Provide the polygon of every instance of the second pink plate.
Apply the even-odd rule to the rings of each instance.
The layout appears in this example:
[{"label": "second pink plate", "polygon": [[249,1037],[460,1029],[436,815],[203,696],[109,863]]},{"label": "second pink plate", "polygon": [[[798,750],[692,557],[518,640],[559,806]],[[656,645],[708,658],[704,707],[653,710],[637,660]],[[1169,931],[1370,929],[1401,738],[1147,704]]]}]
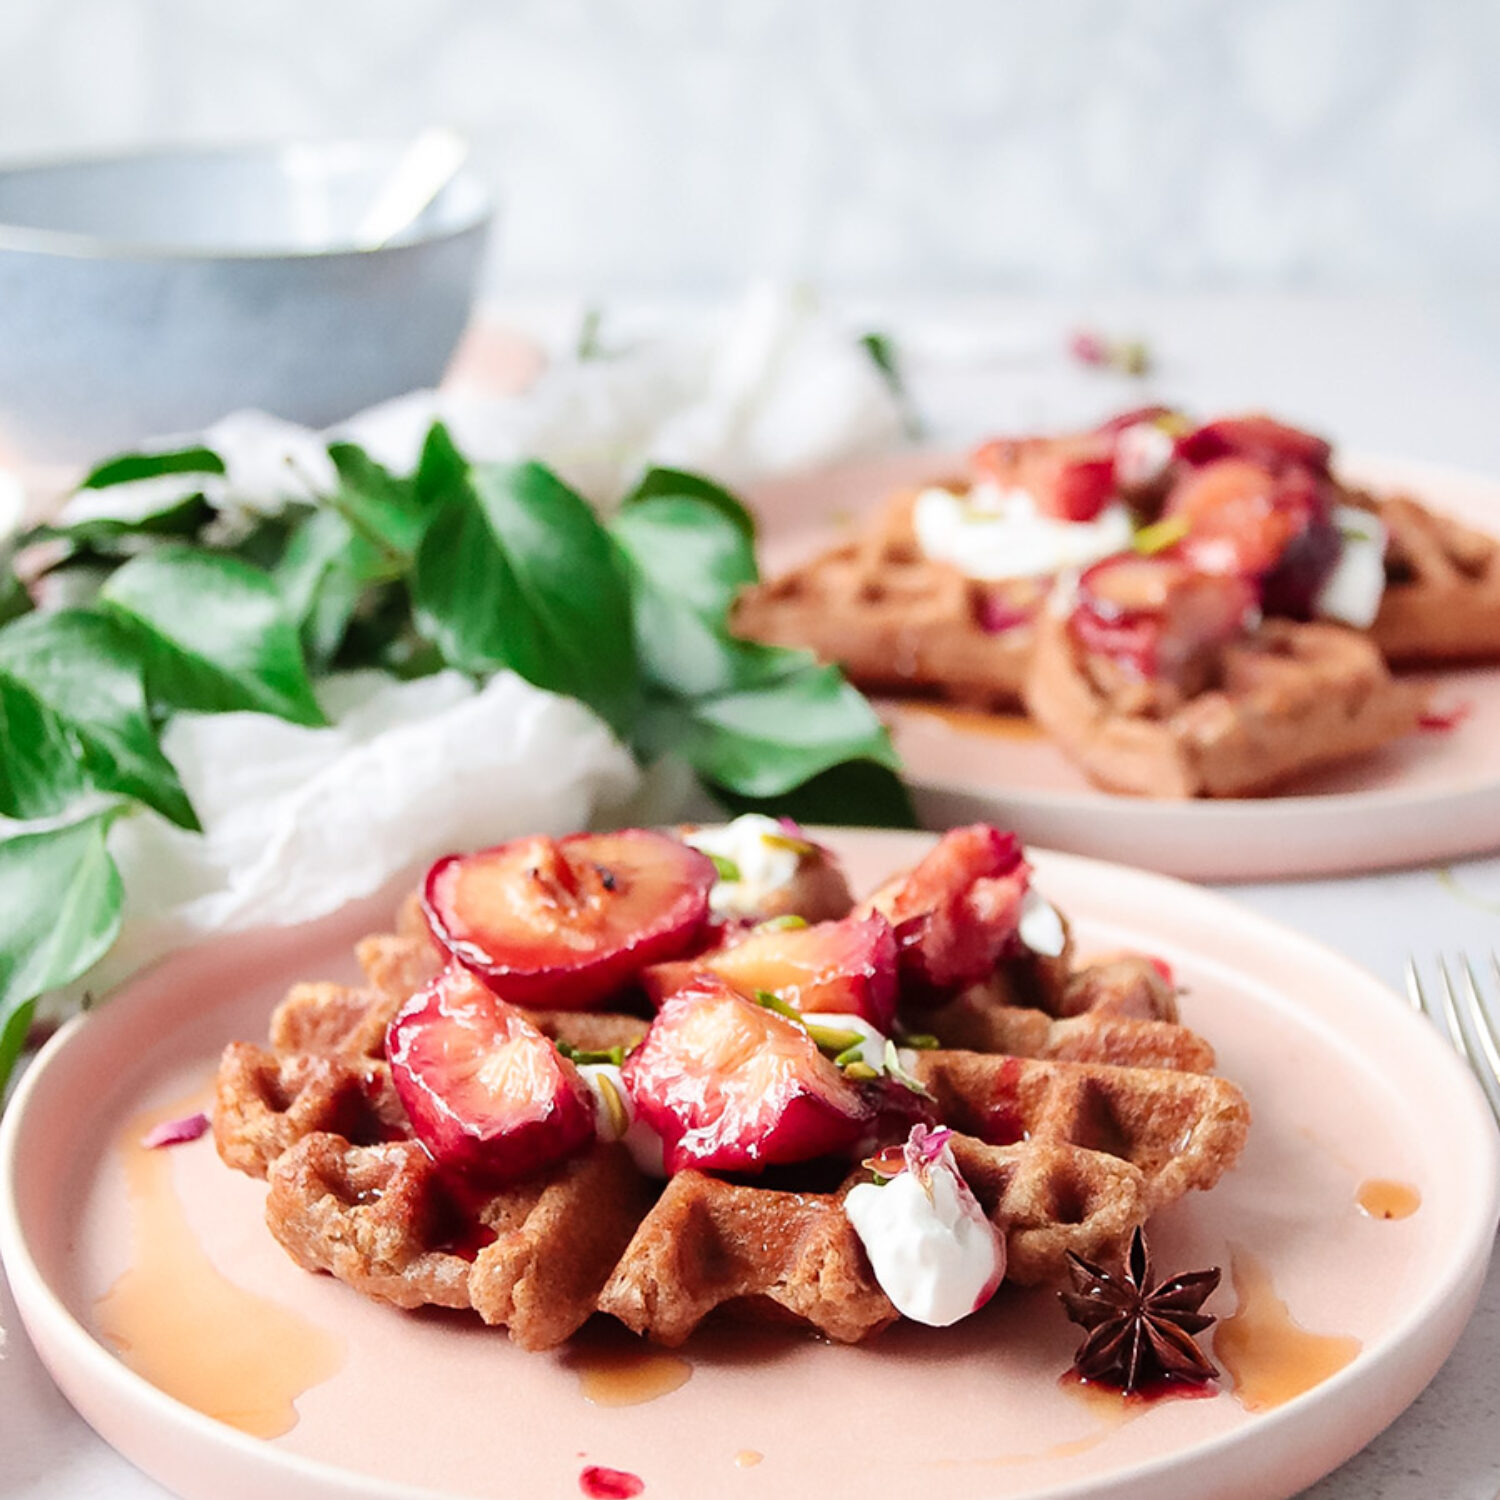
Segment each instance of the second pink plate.
[{"label": "second pink plate", "polygon": [[[29,1334],[67,1397],[122,1454],[191,1500],[368,1500],[391,1496],[579,1496],[592,1465],[639,1476],[645,1500],[817,1500],[831,1494],[920,1494],[934,1500],[1149,1500],[1273,1500],[1294,1493],[1362,1447],[1418,1394],[1452,1347],[1477,1297],[1495,1233],[1500,1152],[1478,1088],[1432,1031],[1370,977],[1344,960],[1211,894],[1090,860],[1037,853],[1036,883],[1073,917],[1085,951],[1134,946],[1162,955],[1184,985],[1184,1018],[1216,1046],[1220,1070],[1246,1090],[1254,1120],[1245,1156],[1211,1194],[1192,1194],[1150,1225],[1159,1272],[1222,1265],[1225,1279],[1207,1307],[1222,1320],[1209,1348],[1229,1374],[1216,1396],[1136,1407],[1090,1398],[1061,1380],[1079,1336],[1049,1292],[1008,1290],[971,1322],[945,1332],[901,1324],[865,1348],[834,1347],[774,1329],[706,1337],[617,1381],[604,1369],[624,1339],[591,1333],[573,1351],[527,1355],[465,1316],[401,1313],[295,1267],[262,1222],[264,1186],[222,1167],[208,1138],[150,1153],[138,1144],[148,1122],[198,1107],[227,1040],[264,1037],[271,1007],[294,979],[351,976],[351,941],[392,916],[393,895],[301,929],[220,942],[173,959],[64,1031],[25,1077],[0,1129],[0,1251]],[[860,889],[913,859],[926,845],[915,835],[832,835]]]},{"label": "second pink plate", "polygon": [[[1304,779],[1276,797],[1164,803],[1113,794],[1093,786],[1028,720],[891,700],[878,704],[900,750],[923,823],[935,828],[980,818],[1013,828],[1029,841],[1204,881],[1262,880],[1358,872],[1448,860],[1500,847],[1500,679],[1500,668],[1429,672],[1437,710],[1460,716],[1452,728],[1420,733],[1374,757]],[[893,490],[955,468],[929,452],[903,454],[759,487],[753,492],[767,577],[841,538]],[[1481,529],[1500,533],[1500,482],[1446,469],[1383,458],[1343,461],[1344,475],[1377,491],[1402,489]]]}]

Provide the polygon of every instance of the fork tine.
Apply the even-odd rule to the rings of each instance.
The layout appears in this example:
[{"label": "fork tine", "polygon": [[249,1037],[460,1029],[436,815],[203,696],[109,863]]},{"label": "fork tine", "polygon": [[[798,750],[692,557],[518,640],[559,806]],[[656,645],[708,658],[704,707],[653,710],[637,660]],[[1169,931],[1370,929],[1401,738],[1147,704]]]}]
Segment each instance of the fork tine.
[{"label": "fork tine", "polygon": [[[1428,998],[1423,988],[1419,971],[1414,958],[1407,957],[1404,973],[1406,994],[1409,1004],[1417,1013],[1430,1014]],[[1492,954],[1492,961],[1500,962]]]},{"label": "fork tine", "polygon": [[1459,1020],[1455,988],[1445,960],[1440,956],[1438,960],[1440,1011],[1441,1024],[1450,1042],[1472,1069],[1474,1064],[1463,1028]]},{"label": "fork tine", "polygon": [[[1471,962],[1466,956],[1463,960],[1464,981],[1464,1003],[1460,1011],[1460,1020],[1464,1028],[1469,1055],[1492,1107],[1500,1120],[1500,1036],[1484,1004],[1483,997]],[[1500,968],[1493,953],[1491,957],[1492,967]]]}]

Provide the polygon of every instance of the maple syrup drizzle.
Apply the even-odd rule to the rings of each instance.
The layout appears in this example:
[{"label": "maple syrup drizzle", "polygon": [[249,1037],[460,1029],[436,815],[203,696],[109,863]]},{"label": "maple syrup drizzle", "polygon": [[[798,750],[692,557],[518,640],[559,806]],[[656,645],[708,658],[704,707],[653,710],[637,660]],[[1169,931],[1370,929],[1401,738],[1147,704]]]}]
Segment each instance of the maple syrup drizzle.
[{"label": "maple syrup drizzle", "polygon": [[1300,1326],[1277,1294],[1268,1269],[1257,1258],[1241,1250],[1232,1255],[1232,1276],[1238,1304],[1235,1312],[1220,1322],[1214,1332],[1214,1352],[1231,1377],[1235,1396],[1247,1412],[1268,1411],[1307,1391],[1349,1364],[1362,1348],[1360,1340],[1348,1336],[1315,1334]]},{"label": "maple syrup drizzle", "polygon": [[299,1420],[294,1401],[306,1391],[331,1377],[344,1363],[343,1343],[298,1315],[225,1279],[211,1262],[189,1224],[173,1183],[173,1151],[213,1149],[210,1141],[152,1149],[140,1143],[152,1126],[208,1107],[208,1095],[200,1088],[190,1098],[132,1119],[117,1138],[116,1147],[125,1173],[131,1209],[133,1249],[131,1263],[94,1305],[97,1327],[125,1364],[167,1394],[202,1413],[255,1437],[272,1438],[290,1431]]},{"label": "maple syrup drizzle", "polygon": [[693,1366],[681,1357],[654,1350],[604,1349],[573,1352],[568,1358],[579,1375],[581,1395],[592,1405],[607,1407],[618,1407],[643,1404],[664,1396],[686,1384],[693,1374]]},{"label": "maple syrup drizzle", "polygon": [[751,1449],[744,1449],[735,1454],[733,1460],[736,1467],[743,1468],[750,1468],[759,1465],[763,1460],[764,1456],[761,1452]]},{"label": "maple syrup drizzle", "polygon": [[1415,1213],[1421,1204],[1421,1195],[1417,1188],[1410,1184],[1384,1179],[1369,1179],[1361,1184],[1356,1194],[1356,1202],[1361,1212],[1372,1218],[1387,1220],[1404,1219]]},{"label": "maple syrup drizzle", "polygon": [[989,713],[919,701],[908,701],[902,705],[904,712],[939,722],[956,731],[1021,742],[1037,741],[1043,737],[1041,729],[1033,720],[1018,714]]}]

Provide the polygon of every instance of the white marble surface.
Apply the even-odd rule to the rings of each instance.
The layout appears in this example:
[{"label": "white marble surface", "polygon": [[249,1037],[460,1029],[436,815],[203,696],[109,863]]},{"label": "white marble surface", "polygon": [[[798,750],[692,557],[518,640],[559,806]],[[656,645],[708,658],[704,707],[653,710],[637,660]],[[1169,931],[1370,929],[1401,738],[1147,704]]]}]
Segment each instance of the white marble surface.
[{"label": "white marble surface", "polygon": [[686,0],[258,0],[5,0],[0,6],[0,155],[19,157],[138,144],[411,132],[435,120],[464,128],[511,209],[498,271],[517,290],[586,286],[602,293],[731,289],[755,271],[811,276],[844,289],[1223,285],[1426,288],[1493,278],[1500,220],[1500,93],[1493,85],[1500,12],[1489,0],[1062,0],[819,0],[741,0],[717,7]]},{"label": "white marble surface", "polygon": [[[871,305],[850,310],[851,327],[880,325],[898,332],[923,407],[942,416],[937,435],[967,436],[986,428],[1064,420],[1133,401],[1142,386],[1200,406],[1268,405],[1309,422],[1350,444],[1500,472],[1500,356],[1481,330],[1497,326],[1493,311],[1475,303],[1461,316],[1411,302],[1138,298],[1085,306],[1002,303]],[[1474,1319],[1451,1358],[1415,1405],[1362,1453],[1307,1492],[1307,1500],[1496,1500],[1500,1475],[1500,1265],[1496,1262]],[[1500,856],[1456,866],[1461,894],[1430,871],[1232,888],[1233,897],[1350,955],[1394,986],[1407,954],[1485,953],[1500,944]],[[0,1325],[13,1331],[0,1364],[0,1495],[7,1500],[85,1500],[96,1495],[144,1500],[164,1493],[113,1455],[72,1412],[34,1360],[0,1277]],[[1159,355],[1159,375],[1142,384],[1081,370],[1058,351],[1067,329],[1083,321],[1147,336]],[[506,310],[551,338],[566,339],[577,309],[557,304]],[[659,316],[659,310],[607,320],[621,332]]]}]

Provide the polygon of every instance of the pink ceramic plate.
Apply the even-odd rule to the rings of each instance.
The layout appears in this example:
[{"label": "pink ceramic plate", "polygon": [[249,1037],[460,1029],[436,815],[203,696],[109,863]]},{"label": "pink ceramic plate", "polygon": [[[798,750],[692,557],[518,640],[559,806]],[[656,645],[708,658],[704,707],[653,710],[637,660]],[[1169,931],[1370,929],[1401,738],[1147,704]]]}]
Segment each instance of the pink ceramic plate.
[{"label": "pink ceramic plate", "polygon": [[[1253,880],[1354,872],[1439,861],[1500,848],[1500,759],[1492,751],[1500,736],[1500,667],[1421,674],[1435,686],[1435,708],[1469,715],[1450,730],[1425,732],[1366,760],[1306,778],[1277,797],[1228,801],[1156,802],[1115,795],[1093,785],[1024,718],[967,713],[893,701],[880,704],[902,755],[924,824],[938,828],[978,818],[999,822],[1038,843],[1203,880]],[[907,453],[757,488],[753,500],[762,524],[763,571],[771,576],[841,538],[894,489],[962,469],[962,461],[940,455]],[[1500,482],[1441,468],[1384,459],[1343,462],[1345,475],[1376,490],[1404,489],[1481,529],[1500,532]]]},{"label": "pink ceramic plate", "polygon": [[[810,1500],[830,1494],[920,1494],[936,1500],[1076,1496],[1274,1500],[1298,1490],[1360,1448],[1415,1397],[1450,1350],[1477,1297],[1495,1230],[1500,1153],[1478,1089],[1446,1048],[1397,998],[1349,963],[1218,898],[1165,880],[1070,856],[1037,854],[1037,883],[1071,914],[1087,950],[1140,944],[1170,960],[1185,988],[1185,1018],[1217,1046],[1222,1071],[1246,1089],[1255,1117],[1245,1158],[1215,1191],[1184,1202],[1152,1223],[1153,1250],[1164,1273],[1220,1263],[1227,1275],[1208,1305],[1222,1319],[1252,1311],[1235,1364],[1245,1384],[1207,1398],[1131,1407],[1059,1383],[1078,1337],[1049,1293],[1004,1291],[984,1314],[952,1331],[899,1326],[866,1348],[836,1348],[777,1330],[710,1336],[641,1376],[672,1390],[640,1405],[593,1405],[583,1393],[610,1341],[592,1336],[571,1353],[527,1355],[465,1317],[402,1314],[294,1267],[261,1223],[262,1185],[221,1167],[207,1138],[148,1155],[136,1146],[143,1122],[200,1099],[225,1040],[263,1037],[271,1005],[296,977],[350,975],[350,940],[390,917],[390,898],[294,931],[221,942],[174,959],[56,1039],[25,1080],[0,1133],[0,1249],[27,1327],[49,1369],[77,1408],[122,1453],[183,1495],[208,1500],[326,1500],[383,1495],[575,1497],[588,1464],[639,1475],[649,1500],[713,1496]],[[100,1331],[128,1299],[118,1278],[148,1262],[165,1287],[153,1318],[132,1329],[129,1360],[171,1372],[189,1355],[223,1353],[229,1385],[186,1393],[255,1429],[296,1424],[272,1441],[253,1438],[170,1398],[131,1371]],[[833,835],[860,887],[915,857],[919,835]],[[267,1347],[300,1369],[295,1414],[262,1391],[237,1396],[234,1379],[263,1363]],[[1282,1405],[1252,1411],[1257,1396],[1274,1403],[1276,1380],[1317,1371],[1338,1371]],[[1360,1211],[1365,1201],[1415,1213],[1389,1221]]]}]

